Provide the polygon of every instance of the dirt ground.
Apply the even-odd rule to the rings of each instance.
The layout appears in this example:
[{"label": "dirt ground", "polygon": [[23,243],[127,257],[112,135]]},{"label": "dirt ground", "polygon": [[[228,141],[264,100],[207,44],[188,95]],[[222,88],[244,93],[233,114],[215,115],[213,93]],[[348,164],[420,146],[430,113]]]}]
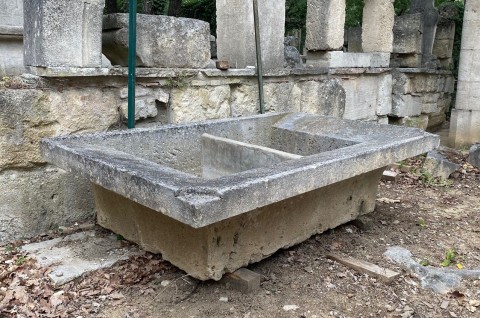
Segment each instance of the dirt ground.
[{"label": "dirt ground", "polygon": [[[29,241],[14,242],[0,249],[0,317],[119,317],[123,318],[148,317],[319,317],[480,317],[480,277],[476,280],[464,280],[459,287],[447,294],[439,294],[421,288],[418,278],[400,268],[382,255],[389,246],[401,246],[410,250],[417,261],[440,268],[448,250],[454,251],[455,259],[451,259],[450,268],[480,269],[480,171],[466,163],[466,155],[450,154],[450,158],[462,166],[449,181],[434,179],[420,168],[425,157],[415,158],[402,163],[397,169],[402,171],[398,183],[382,182],[379,188],[376,211],[357,220],[313,237],[305,242],[287,250],[280,251],[260,263],[253,264],[248,268],[264,276],[258,292],[245,294],[229,289],[217,282],[198,282],[163,260],[161,256],[148,254],[133,258],[110,269],[98,271],[59,288],[54,288],[45,277],[49,269],[41,269],[31,260],[19,253],[17,247]],[[331,252],[358,258],[402,273],[393,283],[387,284],[327,259],[326,255]],[[63,234],[51,233],[32,240],[42,240]]]}]

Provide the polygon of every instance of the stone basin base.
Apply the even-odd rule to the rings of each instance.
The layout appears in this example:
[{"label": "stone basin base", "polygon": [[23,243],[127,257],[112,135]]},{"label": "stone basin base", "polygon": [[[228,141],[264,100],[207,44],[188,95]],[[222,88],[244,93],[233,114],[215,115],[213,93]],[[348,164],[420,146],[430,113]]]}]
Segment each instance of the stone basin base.
[{"label": "stone basin base", "polygon": [[93,185],[97,209],[98,224],[122,235],[127,239],[136,243],[146,250],[155,253],[161,253],[163,258],[198,279],[203,280],[213,279],[218,281],[225,272],[232,272],[248,264],[259,261],[271,255],[281,248],[286,248],[299,243],[313,235],[355,219],[359,216],[374,211],[378,183],[384,169],[377,169],[273,204],[200,228],[194,228],[97,185]]}]

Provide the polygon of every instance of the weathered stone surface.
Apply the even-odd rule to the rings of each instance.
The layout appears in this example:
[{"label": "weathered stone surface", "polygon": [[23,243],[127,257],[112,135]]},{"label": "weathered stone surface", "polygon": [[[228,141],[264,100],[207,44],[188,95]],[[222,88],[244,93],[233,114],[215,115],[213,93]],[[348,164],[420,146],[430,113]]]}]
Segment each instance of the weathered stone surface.
[{"label": "weathered stone surface", "polygon": [[287,68],[302,68],[304,67],[302,59],[300,53],[296,47],[289,45],[288,41],[292,41],[290,40],[286,40],[284,44],[284,52],[285,60],[284,67]]},{"label": "weathered stone surface", "polygon": [[422,14],[423,27],[422,38],[422,66],[429,68],[435,68],[436,64],[436,57],[432,55],[433,48],[436,32],[437,24],[439,20],[439,13],[434,4],[434,0],[413,0],[410,7],[410,13],[418,13]]},{"label": "weathered stone surface", "polygon": [[480,168],[480,144],[475,144],[470,148],[468,162],[472,165],[478,168]]},{"label": "weathered stone surface", "polygon": [[23,0],[5,0],[0,2],[0,77],[8,75],[18,75],[24,72],[23,61]]},{"label": "weathered stone surface", "polygon": [[331,68],[375,68],[389,67],[390,61],[390,53],[347,53],[339,51],[319,52],[308,51],[307,54],[307,67],[314,68],[320,68],[324,67]]},{"label": "weathered stone surface", "polygon": [[118,121],[118,114],[115,93],[93,89],[56,91],[27,89],[6,89],[0,90],[0,144],[0,171],[7,168],[22,167],[32,167],[45,162],[40,158],[39,143],[42,138],[81,132],[89,132],[106,130]]},{"label": "weathered stone surface", "polygon": [[[217,55],[219,60],[228,60],[232,68],[243,68],[256,65],[256,53],[254,31],[253,6],[251,2],[240,0],[216,0],[217,26]],[[262,59],[265,70],[275,69],[279,69],[283,68],[284,62],[284,55],[285,3],[284,1],[270,0],[264,0],[258,2]]]},{"label": "weathered stone surface", "polygon": [[[385,165],[439,146],[439,137],[416,130],[364,122],[350,121],[301,113],[290,114],[276,114],[185,125],[161,127],[148,130],[137,130],[44,141],[42,150],[48,160],[70,169],[85,171],[97,185],[95,191],[99,223],[140,244],[151,251],[161,252],[164,257],[199,279],[218,279],[226,271],[233,271],[248,263],[262,259],[280,248],[295,244],[314,234],[348,221],[359,215],[373,210],[377,183]],[[291,153],[307,157],[282,162],[273,166],[250,170],[211,180],[201,178],[202,156],[201,138],[204,133]]]},{"label": "weathered stone surface", "polygon": [[11,171],[0,172],[0,181],[2,185],[0,193],[0,244],[22,237],[29,237],[43,233],[60,225],[70,225],[78,221],[94,217],[94,206],[93,197],[90,191],[90,183],[85,178],[67,173],[57,168],[48,166],[32,170]]},{"label": "weathered stone surface", "polygon": [[345,12],[346,8],[345,0],[308,0],[307,3],[306,41],[305,46],[308,51],[324,51],[339,50],[343,47],[344,41]]},{"label": "weathered stone surface", "polygon": [[23,0],[2,0],[0,3],[0,26],[14,26],[23,27]]},{"label": "weathered stone surface", "polygon": [[393,30],[394,32],[393,53],[408,54],[422,54],[422,46],[423,22],[421,13],[416,13],[414,14],[408,14],[400,16],[395,17],[395,21]]},{"label": "weathered stone surface", "polygon": [[450,145],[457,148],[466,146],[470,146],[472,144],[480,142],[480,111],[470,110],[453,109],[450,122],[450,130],[449,141]]},{"label": "weathered stone surface", "polygon": [[351,77],[343,77],[342,85],[346,92],[345,111],[343,118],[348,119],[366,119],[375,120],[378,115],[386,115],[390,113],[392,109],[391,90],[391,84],[392,78],[390,74],[384,74],[386,75],[373,76]]},{"label": "weathered stone surface", "polygon": [[393,49],[393,30],[395,14],[394,8],[392,0],[366,0],[364,5],[363,14],[363,19],[362,46],[363,52],[380,52],[391,53]]},{"label": "weathered stone surface", "polygon": [[135,246],[127,246],[117,239],[116,235],[112,234],[102,235],[98,235],[93,231],[77,233],[63,237],[37,243],[34,243],[22,246],[21,250],[27,253],[29,257],[35,259],[40,266],[50,268],[48,276],[55,286],[60,286],[88,273],[105,268],[109,268],[119,261],[126,260],[131,256],[140,255],[145,253]]},{"label": "weathered stone surface", "polygon": [[58,66],[97,67],[101,67],[102,63],[101,46],[102,14],[105,0],[24,0],[24,13],[26,17],[24,27],[25,65],[49,67]]},{"label": "weathered stone surface", "polygon": [[[194,19],[137,14],[137,65],[147,67],[174,68],[204,68],[209,64],[211,55],[210,46],[210,28],[207,22]],[[118,14],[104,15],[103,24],[103,52],[114,65],[128,66],[128,14]]]},{"label": "weathered stone surface", "polygon": [[253,169],[264,167],[269,167],[284,161],[298,159],[304,157],[293,154],[266,147],[245,143],[231,139],[223,138],[207,134],[203,134],[201,139],[202,145],[202,177],[208,179],[213,179]]},{"label": "weathered stone surface", "polygon": [[335,78],[331,80],[323,81],[309,81],[297,84],[295,88],[301,90],[294,92],[294,103],[299,105],[293,107],[297,109],[303,112],[327,116],[331,116],[339,118],[343,118],[345,113],[346,103],[346,92],[343,83]]},{"label": "weathered stone surface", "polygon": [[172,89],[170,99],[170,119],[172,123],[181,123],[199,121],[211,119],[217,119],[230,117],[230,106],[229,101],[231,92],[229,85],[220,85],[222,86],[204,87],[190,87],[183,89],[176,88]]},{"label": "weathered stone surface", "polygon": [[23,36],[19,35],[8,35],[2,34],[2,31],[0,29],[0,78],[4,76],[13,75],[17,75],[22,74],[25,70],[23,64]]},{"label": "weathered stone surface", "polygon": [[399,117],[403,117],[418,116],[422,113],[423,101],[423,97],[419,95],[415,96],[416,95],[393,95],[392,102],[392,115]]},{"label": "weathered stone surface", "polygon": [[[164,105],[169,102],[169,93],[163,89],[159,88],[146,88],[141,86],[137,86],[135,92],[136,99],[135,100],[135,120],[150,118],[155,118],[159,113],[158,109],[159,105],[156,103],[160,103]],[[120,107],[120,113],[123,119],[128,119],[128,90],[129,89],[125,88],[120,91],[120,97],[122,100]]]},{"label": "weathered stone surface", "polygon": [[279,249],[302,242],[312,235],[340,225],[374,210],[378,182],[381,175],[381,169],[282,201],[202,228],[195,229],[98,186],[94,186],[99,224],[123,235],[126,239],[139,243],[143,248],[156,253],[161,253],[163,258],[184,270],[192,276],[202,280],[212,279],[219,280],[224,273],[232,272],[251,263],[257,262],[269,256]]},{"label": "weathered stone surface", "polygon": [[347,35],[346,34],[347,40],[346,38],[348,48],[348,52],[355,53],[359,53],[363,52],[362,45],[362,28],[363,27],[359,26],[357,27],[353,27],[348,29],[346,33]]},{"label": "weathered stone surface", "polygon": [[422,115],[409,117],[410,116],[404,117],[390,117],[389,120],[389,124],[422,129],[422,130],[426,130],[428,128],[429,124],[429,117],[428,115],[420,114]]},{"label": "weathered stone surface", "polygon": [[480,23],[480,3],[477,1],[466,1],[462,37],[462,43],[459,70],[459,80],[457,88],[457,99],[455,104],[456,110],[452,111],[452,116],[450,134],[450,142],[455,147],[459,146],[470,145],[480,141],[480,105],[478,104],[480,100],[480,77],[477,73],[480,69],[480,61],[477,56],[480,52],[480,32],[478,32]]},{"label": "weathered stone surface", "polygon": [[444,59],[448,59],[452,57],[456,26],[454,21],[449,20],[445,19],[440,19],[440,20],[437,26],[436,35],[434,44],[433,49],[433,53],[437,58]]},{"label": "weathered stone surface", "polygon": [[437,151],[430,151],[427,155],[427,157],[424,162],[423,169],[430,173],[432,176],[437,177],[444,179],[448,179],[451,174],[461,167],[459,165],[454,163],[448,160],[444,155]]}]

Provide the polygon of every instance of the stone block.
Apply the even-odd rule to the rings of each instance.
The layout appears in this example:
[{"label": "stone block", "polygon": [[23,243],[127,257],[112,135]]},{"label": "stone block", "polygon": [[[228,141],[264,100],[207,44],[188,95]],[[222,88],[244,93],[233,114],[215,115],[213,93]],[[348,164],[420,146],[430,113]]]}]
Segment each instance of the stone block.
[{"label": "stone block", "polygon": [[201,139],[202,145],[202,177],[208,179],[213,179],[253,169],[270,166],[284,161],[298,159],[304,157],[293,154],[266,147],[251,144],[238,141],[231,139],[223,138],[207,134],[203,134]]},{"label": "stone block", "polygon": [[0,26],[14,26],[23,27],[23,0],[2,0],[0,3]]},{"label": "stone block", "polygon": [[422,54],[393,54],[392,56],[391,63],[391,67],[406,68],[420,68],[422,64]]},{"label": "stone block", "polygon": [[392,102],[392,115],[399,117],[405,117],[418,116],[422,113],[423,103],[423,97],[420,95],[412,95],[393,95]]},{"label": "stone block", "polygon": [[346,40],[348,48],[348,52],[353,53],[359,53],[363,52],[362,45],[362,28],[363,27],[359,26],[357,27],[353,27],[348,29],[346,33]]},{"label": "stone block", "polygon": [[[136,97],[135,104],[135,120],[137,121],[142,119],[151,118],[155,118],[160,113],[158,108],[162,105],[166,106],[164,110],[168,112],[166,105],[169,101],[169,94],[164,90],[160,88],[148,88],[137,86],[135,92]],[[123,119],[128,119],[128,103],[127,99],[128,95],[128,90],[129,89],[125,88],[120,91],[120,97],[122,100],[120,107],[120,113]],[[168,114],[166,114],[168,118]]]},{"label": "stone block", "polygon": [[378,52],[391,53],[393,49],[393,30],[395,14],[393,3],[391,0],[366,0],[363,9],[363,19],[362,46],[363,52]]},{"label": "stone block", "polygon": [[480,168],[480,144],[473,144],[469,151],[469,155],[468,162],[475,167]]},{"label": "stone block", "polygon": [[378,170],[327,187],[298,196],[204,227],[196,229],[98,186],[94,185],[98,223],[102,226],[122,235],[126,239],[136,242],[149,251],[162,254],[163,258],[198,279],[205,280],[210,279],[219,280],[225,272],[231,272],[250,263],[257,262],[269,256],[279,249],[299,243],[316,233],[320,233],[356,218],[356,217],[373,211],[375,206],[376,190],[382,171]]},{"label": "stone block", "polygon": [[340,50],[344,44],[344,30],[346,5],[345,0],[308,0],[307,3],[306,40],[305,47],[308,51],[329,51]]},{"label": "stone block", "polygon": [[393,29],[394,35],[393,49],[393,53],[408,54],[422,54],[422,49],[423,19],[421,13],[416,13],[414,14],[407,14],[395,17],[395,21]]},{"label": "stone block", "polygon": [[461,167],[459,165],[454,163],[448,160],[444,155],[437,151],[430,151],[427,156],[423,165],[423,169],[428,172],[434,177],[438,177],[444,179],[448,179],[451,174]]},{"label": "stone block", "polygon": [[0,79],[4,76],[19,75],[25,71],[23,63],[23,36],[18,34],[3,34],[7,32],[3,32],[0,26]]},{"label": "stone block", "polygon": [[101,35],[102,25],[102,14],[105,0],[24,0],[24,13],[26,17],[24,27],[25,65],[30,66],[53,67],[65,66],[80,67],[101,67],[102,63]]},{"label": "stone block", "polygon": [[199,121],[211,119],[217,119],[230,117],[230,101],[231,91],[229,85],[221,85],[217,86],[193,87],[181,88],[175,88],[171,90],[170,101],[170,119],[172,123],[181,123]]},{"label": "stone block", "polygon": [[229,288],[239,291],[243,293],[249,293],[257,291],[260,289],[262,275],[249,270],[245,268],[241,268],[234,272],[226,274],[222,279],[222,282]]},{"label": "stone block", "polygon": [[450,125],[449,144],[454,147],[458,148],[471,145],[480,142],[480,111],[453,109],[451,116]]},{"label": "stone block", "polygon": [[307,54],[307,67],[314,68],[376,68],[389,67],[390,63],[390,53],[347,53],[339,51],[323,52],[317,52],[309,51]]},{"label": "stone block", "polygon": [[[137,65],[146,67],[167,68],[204,68],[209,64],[211,55],[210,46],[210,28],[207,22],[194,19],[138,14],[137,19]],[[103,23],[102,47],[104,53],[113,65],[128,66],[128,14],[117,13],[104,16]]]},{"label": "stone block", "polygon": [[[227,60],[232,68],[243,68],[256,65],[256,53],[254,31],[253,7],[251,2],[240,0],[216,0],[217,26],[217,55],[219,60]],[[265,70],[282,69],[284,64],[284,46],[285,20],[285,2],[273,0],[258,1],[258,5],[260,28],[260,34],[263,65]]]},{"label": "stone block", "polygon": [[444,110],[442,110],[435,113],[429,114],[428,119],[428,123],[427,130],[430,131],[435,131],[443,126],[444,122],[445,123],[447,118],[446,113]]},{"label": "stone block", "polygon": [[294,105],[294,109],[303,112],[328,116],[343,118],[345,113],[346,101],[346,92],[341,81],[337,79],[332,79],[325,81],[308,81],[296,84],[292,94],[292,104]]},{"label": "stone block", "polygon": [[433,50],[433,54],[438,58],[443,59],[452,57],[456,26],[454,21],[449,20],[445,19],[441,19],[437,27],[435,40]]},{"label": "stone block", "polygon": [[49,166],[31,170],[22,170],[18,171],[12,170],[0,172],[0,181],[2,185],[2,191],[0,191],[0,244],[22,237],[29,237],[44,233],[55,228],[60,225],[70,225],[83,220],[93,218],[94,214],[94,204],[89,182],[86,178],[68,173],[62,170]]},{"label": "stone block", "polygon": [[119,121],[115,94],[92,88],[90,89],[68,90],[61,92],[52,90],[18,89],[6,89],[0,90],[0,144],[0,171],[9,168],[24,168],[33,167],[44,163],[40,155],[39,143],[42,138],[68,134],[78,132],[99,131],[106,130]]},{"label": "stone block", "polygon": [[389,124],[395,125],[399,125],[407,127],[418,128],[424,130],[428,129],[429,120],[429,116],[427,115],[421,114],[423,115],[408,117],[399,117],[401,118],[391,117],[389,119]]},{"label": "stone block", "polygon": [[343,118],[355,120],[360,119],[375,120],[378,115],[385,115],[391,112],[392,107],[391,98],[391,86],[388,85],[391,80],[390,75],[384,74],[376,76],[343,77],[342,84],[346,94],[345,109]]}]

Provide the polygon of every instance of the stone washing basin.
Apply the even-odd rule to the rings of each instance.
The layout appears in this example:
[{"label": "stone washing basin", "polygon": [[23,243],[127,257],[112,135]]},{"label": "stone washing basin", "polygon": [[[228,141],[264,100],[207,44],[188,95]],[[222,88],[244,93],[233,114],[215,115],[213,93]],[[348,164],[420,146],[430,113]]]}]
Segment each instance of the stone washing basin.
[{"label": "stone washing basin", "polygon": [[435,149],[439,144],[439,137],[416,129],[365,122],[344,120],[302,113],[266,115],[160,127],[152,129],[142,129],[55,138],[42,141],[42,152],[46,160],[66,170],[86,174],[93,184],[99,224],[137,243],[149,251],[162,254],[164,258],[198,279],[220,279],[223,274],[267,257],[279,249],[288,247],[303,241],[312,235],[340,225],[374,210],[378,182],[386,165]]}]

